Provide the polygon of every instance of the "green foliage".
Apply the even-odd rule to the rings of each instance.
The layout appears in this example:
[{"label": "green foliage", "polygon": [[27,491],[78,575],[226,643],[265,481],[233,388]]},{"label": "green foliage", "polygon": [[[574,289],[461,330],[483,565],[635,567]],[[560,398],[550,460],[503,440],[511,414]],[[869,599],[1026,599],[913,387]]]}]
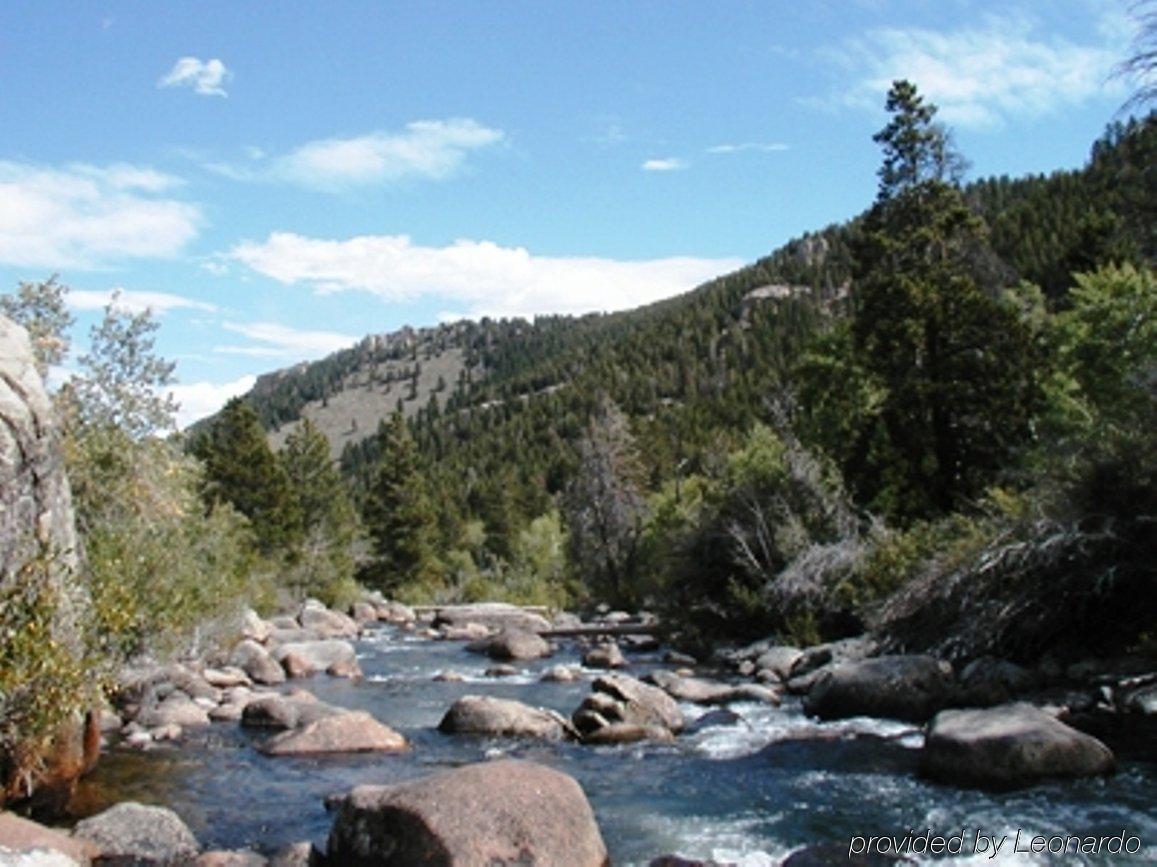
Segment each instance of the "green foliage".
[{"label": "green foliage", "polygon": [[74,433],[65,443],[66,466],[72,487],[78,527],[85,542],[93,613],[102,656],[114,660],[126,659],[147,649],[160,650],[178,645],[202,620],[240,603],[251,563],[249,535],[244,519],[228,505],[215,506],[206,514],[199,497],[201,467],[170,442],[153,439],[136,442],[120,428],[96,427]]},{"label": "green foliage", "polygon": [[286,470],[271,450],[253,408],[242,399],[236,398],[229,401],[208,430],[201,434],[192,445],[193,452],[205,465],[204,499],[210,508],[227,503],[249,520],[259,549],[265,555],[280,554],[294,545],[301,539],[301,516],[291,491]]},{"label": "green foliage", "polygon": [[67,355],[69,347],[68,331],[75,319],[68,310],[64,300],[69,288],[58,282],[58,275],[53,275],[48,280],[37,283],[20,282],[15,294],[0,296],[0,313],[24,327],[29,333],[39,373],[43,377],[47,375],[50,366],[61,363]]},{"label": "green foliage", "polygon": [[70,380],[72,411],[81,427],[105,427],[121,429],[136,441],[155,433],[174,431],[177,406],[171,394],[164,394],[162,390],[173,383],[175,364],[158,357],[154,352],[155,333],[159,326],[148,309],[134,314],[119,307],[119,293],[114,293],[100,322],[90,330],[90,351],[79,358],[81,373]]},{"label": "green foliage", "polygon": [[418,471],[414,442],[402,414],[398,412],[380,429],[381,449],[376,478],[365,505],[364,521],[372,541],[375,560],[365,572],[364,580],[390,594],[408,586],[412,589],[420,587],[431,588],[440,581],[434,553],[435,515],[430,504],[424,479]]},{"label": "green foliage", "polygon": [[[863,499],[892,517],[904,520],[945,513],[968,504],[980,494],[1028,437],[1037,397],[1031,341],[1015,309],[995,298],[994,287],[985,286],[987,250],[983,226],[968,208],[960,191],[934,177],[922,180],[920,165],[942,162],[940,135],[930,126],[934,109],[910,98],[915,90],[900,81],[889,96],[889,108],[900,113],[882,134],[886,155],[882,178],[900,178],[881,188],[881,198],[866,219],[858,247],[853,332],[855,356],[883,393],[876,410],[864,417],[845,473]],[[897,145],[887,134],[897,123],[905,132]],[[897,158],[907,169],[889,168]]]},{"label": "green foliage", "polygon": [[331,457],[328,442],[312,422],[305,418],[289,435],[278,457],[287,479],[294,512],[300,523],[300,542],[290,553],[289,573],[286,580],[298,597],[313,596],[331,605],[352,602],[357,590],[353,582],[354,565],[352,547],[360,529],[357,516],[346,487]]}]

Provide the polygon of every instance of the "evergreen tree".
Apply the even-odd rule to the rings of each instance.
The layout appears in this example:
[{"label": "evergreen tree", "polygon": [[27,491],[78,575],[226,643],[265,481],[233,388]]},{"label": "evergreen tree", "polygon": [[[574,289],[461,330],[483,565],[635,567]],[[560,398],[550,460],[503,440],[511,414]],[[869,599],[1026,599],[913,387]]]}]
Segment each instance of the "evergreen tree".
[{"label": "evergreen tree", "polygon": [[194,443],[193,452],[204,462],[206,479],[204,497],[210,504],[228,502],[249,519],[259,548],[263,553],[270,554],[292,548],[301,539],[301,517],[291,494],[288,476],[269,446],[264,431],[252,406],[241,398],[234,398],[227,403],[207,433]]},{"label": "evergreen tree", "polygon": [[860,432],[859,464],[847,468],[854,484],[878,506],[899,519],[947,512],[979,494],[1028,434],[1035,390],[1031,375],[1030,343],[1013,307],[997,300],[984,224],[967,206],[959,189],[944,180],[945,167],[953,162],[945,135],[933,122],[935,107],[924,103],[910,83],[899,80],[888,95],[888,108],[896,116],[876,138],[884,150],[878,201],[865,219],[854,276],[854,345],[862,363],[883,389],[876,411],[867,416]]},{"label": "evergreen tree", "polygon": [[318,428],[307,417],[288,435],[278,458],[288,480],[290,495],[300,522],[301,542],[295,554],[295,582],[303,593],[321,597],[331,603],[345,581],[353,577],[353,560],[351,548],[358,531],[358,520],[346,487],[331,457],[328,441]]},{"label": "evergreen tree", "polygon": [[418,473],[416,448],[403,415],[396,411],[388,423],[383,422],[379,435],[380,453],[375,479],[369,492],[364,511],[365,525],[371,537],[376,560],[364,577],[384,590],[392,592],[404,587],[428,587],[436,577],[434,554],[435,514],[430,504],[425,479]]}]

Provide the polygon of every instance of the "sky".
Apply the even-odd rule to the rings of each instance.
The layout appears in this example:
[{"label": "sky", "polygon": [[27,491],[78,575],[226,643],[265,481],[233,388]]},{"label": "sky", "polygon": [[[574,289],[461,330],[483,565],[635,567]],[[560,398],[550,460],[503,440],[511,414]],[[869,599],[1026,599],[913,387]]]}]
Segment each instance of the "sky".
[{"label": "sky", "polygon": [[151,309],[161,324],[156,348],[176,364],[182,425],[213,411],[262,373],[327,354],[370,334],[468,317],[616,311],[674,295],[763,256],[794,236],[852,217],[872,203],[880,154],[870,136],[885,124],[884,96],[893,78],[909,77],[935,105],[976,177],[1078,168],[1129,94],[1129,82],[1112,76],[1136,32],[1125,0],[1049,0],[1045,2],[937,0],[510,2],[228,2],[0,1],[0,292],[56,274],[70,287],[79,343],[114,293],[125,309]]}]

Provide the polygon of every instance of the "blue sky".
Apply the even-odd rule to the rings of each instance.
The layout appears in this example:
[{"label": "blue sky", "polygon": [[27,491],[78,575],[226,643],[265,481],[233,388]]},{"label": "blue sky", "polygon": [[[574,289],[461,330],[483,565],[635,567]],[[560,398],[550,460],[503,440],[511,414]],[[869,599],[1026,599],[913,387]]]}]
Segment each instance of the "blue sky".
[{"label": "blue sky", "polygon": [[1128,83],[1110,78],[1111,68],[1127,54],[1133,31],[1124,0],[1025,2],[842,0],[823,2],[277,2],[38,2],[0,6],[0,289],[60,272],[84,331],[115,288],[126,306],[150,305],[162,321],[159,350],[178,362],[183,423],[214,409],[259,373],[323,355],[370,333],[458,317],[622,309],[679,292],[767,253],[794,235],[848,218],[872,202],[879,155],[870,135],[884,124],[883,94],[894,77],[909,77],[936,103],[977,177],[1078,167],[1128,94]]}]

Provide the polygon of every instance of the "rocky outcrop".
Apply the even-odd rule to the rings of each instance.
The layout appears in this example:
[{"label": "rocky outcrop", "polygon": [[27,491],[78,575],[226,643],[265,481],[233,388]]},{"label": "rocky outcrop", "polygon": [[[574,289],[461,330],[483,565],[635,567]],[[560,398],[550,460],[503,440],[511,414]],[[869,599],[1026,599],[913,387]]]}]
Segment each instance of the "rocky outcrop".
[{"label": "rocky outcrop", "polygon": [[[51,404],[38,374],[28,333],[0,315],[0,561],[0,598],[19,587],[23,599],[37,598],[38,607],[50,598],[54,605],[46,627],[62,658],[79,667],[84,653],[82,621],[89,601],[80,579],[80,561],[72,505]],[[56,801],[66,799],[75,779],[91,767],[99,751],[99,731],[92,739],[81,710],[71,715],[57,731],[48,750],[34,755],[6,755],[0,747],[0,804],[33,797]],[[29,666],[22,689],[37,691],[35,666]],[[20,710],[8,707],[9,696],[0,697],[0,718]],[[7,628],[6,613],[15,602],[0,606],[0,629]],[[89,696],[76,696],[75,707],[86,707]]]},{"label": "rocky outcrop", "polygon": [[464,733],[496,736],[529,737],[557,740],[576,736],[574,729],[563,716],[552,710],[530,706],[518,701],[485,696],[469,695],[456,700],[437,727],[444,733]]},{"label": "rocky outcrop", "polygon": [[186,863],[197,856],[199,847],[195,837],[177,814],[167,808],[148,806],[133,802],[124,802],[78,823],[73,830],[74,837],[87,841],[96,847],[100,859],[106,863],[120,863],[160,865],[176,865]]},{"label": "rocky outcrop", "polygon": [[592,692],[572,715],[572,721],[584,740],[595,738],[599,730],[618,724],[662,730],[672,734],[682,731],[684,722],[682,713],[674,699],[661,689],[624,675],[616,674],[597,678],[592,685]]},{"label": "rocky outcrop", "polygon": [[330,862],[357,867],[411,867],[415,865],[565,864],[569,867],[604,867],[610,862],[591,808],[579,784],[566,774],[534,763],[508,760],[472,765],[393,786],[359,786],[342,801],[329,836],[327,852]]},{"label": "rocky outcrop", "polygon": [[886,717],[915,722],[925,722],[950,702],[954,687],[952,668],[950,664],[925,655],[894,655],[828,665],[819,675],[805,697],[804,708],[808,714],[823,719],[837,719],[858,716]]},{"label": "rocky outcrop", "polygon": [[932,779],[953,785],[993,789],[1010,789],[1028,786],[1046,779],[1104,775],[1113,770],[1114,754],[1101,741],[1068,726],[1040,708],[1021,702],[988,709],[953,710],[940,712],[931,723],[921,757],[921,772]]}]

